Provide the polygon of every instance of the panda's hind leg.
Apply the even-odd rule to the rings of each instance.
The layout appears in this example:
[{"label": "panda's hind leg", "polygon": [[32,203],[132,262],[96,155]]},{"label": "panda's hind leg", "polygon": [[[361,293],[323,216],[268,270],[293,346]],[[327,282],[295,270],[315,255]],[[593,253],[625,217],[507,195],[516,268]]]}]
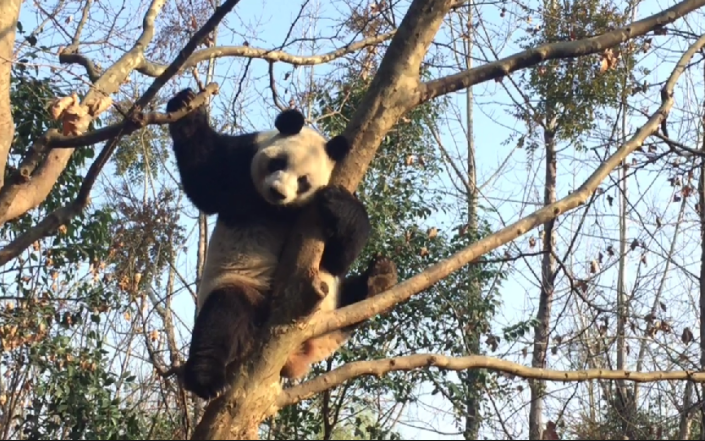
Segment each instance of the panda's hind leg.
[{"label": "panda's hind leg", "polygon": [[198,315],[193,329],[189,357],[184,366],[183,373],[184,388],[204,399],[211,399],[226,390],[228,385],[226,371],[230,363],[239,360],[250,352],[257,330],[265,318],[262,311],[262,296],[256,289],[243,285],[218,289],[210,294]]},{"label": "panda's hind leg", "polygon": [[[370,263],[366,271],[359,275],[347,277],[341,285],[337,308],[341,308],[380,294],[395,285],[398,281],[397,267],[392,260],[382,257],[375,257]],[[362,323],[357,323],[306,341],[301,345],[297,351],[290,355],[281,373],[284,378],[299,379],[308,373],[312,365],[328,358],[348,340],[354,331]]]}]

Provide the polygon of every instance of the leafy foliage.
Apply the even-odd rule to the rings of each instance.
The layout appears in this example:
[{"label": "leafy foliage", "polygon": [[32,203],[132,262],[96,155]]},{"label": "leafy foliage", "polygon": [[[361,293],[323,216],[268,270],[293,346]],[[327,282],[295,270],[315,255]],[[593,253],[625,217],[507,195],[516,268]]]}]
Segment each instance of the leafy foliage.
[{"label": "leafy foliage", "polygon": [[[127,309],[131,300],[107,277],[100,279],[100,273],[120,265],[113,246],[115,240],[125,240],[155,261],[158,271],[166,266],[164,255],[154,248],[153,243],[178,244],[181,230],[170,225],[161,230],[147,229],[137,223],[145,217],[157,224],[162,220],[171,221],[179,216],[165,204],[162,212],[148,206],[130,211],[115,198],[115,203],[96,209],[90,207],[51,237],[38,241],[16,260],[1,287],[2,298],[0,336],[1,356],[0,407],[9,420],[4,426],[4,437],[38,439],[142,439],[157,436],[172,438],[177,426],[158,412],[144,413],[144,405],[134,398],[140,396],[136,376],[123,369],[116,373],[113,347],[106,337],[111,327],[111,314]],[[11,98],[13,117],[17,127],[8,164],[15,168],[35,140],[50,128],[59,128],[46,109],[50,100],[63,93],[51,80],[34,78],[20,63],[15,69],[11,85]],[[6,238],[21,234],[50,212],[71,202],[76,196],[83,180],[81,171],[88,159],[93,157],[93,148],[82,148],[75,151],[48,197],[40,207],[2,226]],[[139,236],[151,240],[152,247],[134,243]],[[115,214],[136,219],[133,223],[115,221]],[[80,267],[86,263],[91,264],[87,272]],[[174,197],[168,193],[164,198],[168,203]],[[137,258],[143,255],[133,251],[132,257]],[[129,331],[136,330],[131,322]]]},{"label": "leafy foliage", "polygon": [[[619,49],[617,63],[604,71],[599,55],[560,60],[551,60],[530,69],[521,74],[520,84],[532,100],[531,107],[522,105],[515,108],[514,117],[524,121],[530,130],[528,137],[522,137],[519,143],[526,144],[531,152],[540,146],[533,138],[536,124],[555,128],[556,139],[568,140],[578,149],[584,148],[580,135],[597,127],[598,122],[606,117],[601,108],[619,102],[625,88],[622,83],[627,76],[634,85],[640,88],[632,74],[636,49],[644,46],[643,40],[636,40]],[[519,42],[524,49],[549,42],[577,40],[602,33],[629,22],[628,14],[620,11],[613,4],[592,0],[584,0],[579,2],[565,2],[545,1],[537,10],[542,19],[540,24],[528,24],[528,36],[520,38]]]}]

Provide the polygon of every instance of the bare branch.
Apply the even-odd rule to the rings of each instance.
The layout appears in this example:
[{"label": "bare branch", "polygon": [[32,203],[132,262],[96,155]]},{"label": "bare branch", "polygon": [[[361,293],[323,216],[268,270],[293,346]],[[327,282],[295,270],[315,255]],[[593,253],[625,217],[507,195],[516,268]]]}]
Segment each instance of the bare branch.
[{"label": "bare branch", "polygon": [[695,52],[705,44],[704,35],[684,53],[661,91],[662,104],[659,108],[634,136],[598,167],[586,181],[573,193],[531,214],[460,251],[449,258],[435,264],[419,274],[399,284],[382,294],[321,316],[315,325],[307,331],[307,337],[312,337],[359,322],[389,309],[399,303],[407,300],[413,295],[426,289],[481,256],[521,236],[532,229],[559,215],[584,204],[610,172],[622,162],[628,155],[641,146],[647,137],[657,132],[661,121],[665,119],[673,104],[673,88]]},{"label": "bare branch", "polygon": [[424,83],[420,91],[417,104],[428,101],[436,97],[460,90],[485,81],[501,78],[515,71],[535,65],[547,60],[569,58],[598,53],[606,49],[639,36],[644,35],[653,30],[673,22],[679,18],[705,5],[705,0],[685,0],[663,11],[610,32],[582,40],[552,43],[530,49],[494,62],[439,79]]},{"label": "bare branch", "polygon": [[[44,201],[56,182],[74,150],[68,149],[46,153],[48,148],[40,139],[34,143],[21,163],[20,168],[11,176],[10,181],[0,189],[0,224],[20,216]],[[154,33],[154,21],[165,0],[153,0],[144,18],[143,32],[135,45],[104,73],[93,85],[80,105],[89,107],[103,97],[116,92],[121,84],[140,62],[143,58],[146,45],[152,40]],[[43,160],[34,174],[35,168]]]},{"label": "bare branch", "polygon": [[[203,61],[207,61],[213,58],[236,57],[261,59],[273,62],[282,62],[298,66],[323,64],[332,61],[345,55],[391,39],[395,31],[352,43],[326,54],[307,56],[299,56],[280,51],[270,50],[245,46],[231,46],[215,47],[202,50],[192,55],[183,67],[185,69],[192,67]],[[136,70],[144,75],[153,76],[159,75],[166,67],[146,60]]]},{"label": "bare branch", "polygon": [[[20,236],[0,251],[0,260],[5,262],[15,257],[35,241],[52,233],[61,225],[67,222],[79,213],[86,207],[91,189],[97,177],[116,147],[124,131],[121,131],[106,145],[91,166],[88,171],[77,196],[69,205],[60,208],[51,213],[36,226]],[[207,35],[215,28],[229,11],[237,4],[240,0],[228,0],[216,10],[207,22],[192,37],[169,67],[157,78],[153,82],[145,93],[136,101],[128,112],[125,121],[134,121],[136,116],[156,95],[158,91],[183,65],[190,55]],[[153,24],[155,16],[148,13]],[[73,151],[73,149],[65,149],[58,152]],[[164,0],[154,0],[155,4]],[[188,111],[194,108],[189,106]],[[146,23],[148,18],[144,18]],[[201,94],[206,95],[205,91]]]},{"label": "bare branch", "polygon": [[135,131],[148,125],[163,125],[180,119],[186,115],[192,110],[207,103],[210,95],[218,94],[219,88],[216,83],[211,83],[206,86],[203,91],[196,96],[189,106],[170,113],[161,113],[157,112],[149,113],[136,112],[130,120],[126,119],[120,122],[91,132],[87,134],[79,136],[65,136],[54,130],[49,131],[44,140],[49,147],[56,148],[71,148],[84,147],[108,140],[118,135],[123,136],[129,135]]},{"label": "bare branch", "polygon": [[362,361],[349,363],[297,386],[284,390],[276,402],[279,408],[294,404],[337,386],[357,377],[371,375],[380,377],[394,371],[408,371],[429,366],[433,366],[448,370],[459,371],[471,369],[485,369],[502,372],[526,379],[537,379],[566,382],[581,382],[595,379],[632,381],[637,383],[676,380],[687,380],[698,383],[705,382],[705,373],[693,371],[670,371],[638,372],[623,370],[592,369],[577,371],[564,371],[534,368],[493,357],[480,356],[451,357],[438,354],[418,354],[414,355],[378,360]]},{"label": "bare branch", "polygon": [[62,64],[79,64],[85,68],[91,82],[94,83],[100,78],[101,72],[89,58],[74,51],[78,49],[66,48],[59,55],[59,62]]}]

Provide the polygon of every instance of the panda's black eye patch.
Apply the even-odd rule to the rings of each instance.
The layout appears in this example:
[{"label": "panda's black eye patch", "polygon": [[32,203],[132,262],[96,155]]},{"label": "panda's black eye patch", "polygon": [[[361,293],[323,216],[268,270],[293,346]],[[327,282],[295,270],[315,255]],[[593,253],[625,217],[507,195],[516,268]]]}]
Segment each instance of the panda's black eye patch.
[{"label": "panda's black eye patch", "polygon": [[281,156],[277,157],[271,159],[267,166],[268,173],[272,173],[283,170],[287,167],[287,156]]},{"label": "panda's black eye patch", "polygon": [[301,194],[306,192],[311,189],[311,185],[310,183],[307,175],[303,175],[305,176],[300,176],[298,179],[298,194]]}]

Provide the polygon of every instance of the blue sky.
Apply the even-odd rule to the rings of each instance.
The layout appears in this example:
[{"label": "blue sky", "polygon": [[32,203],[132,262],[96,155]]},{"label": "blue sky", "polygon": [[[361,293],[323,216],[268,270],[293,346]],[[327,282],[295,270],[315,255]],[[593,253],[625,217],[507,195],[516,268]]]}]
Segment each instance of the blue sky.
[{"label": "blue sky", "polygon": [[[511,100],[500,83],[491,82],[474,87],[476,103],[474,114],[479,185],[485,184],[481,205],[493,207],[496,211],[487,215],[495,230],[534,211],[543,201],[543,153],[539,150],[531,158],[525,150],[514,149],[514,142],[504,143],[514,131],[525,132],[524,126],[506,113]],[[276,48],[284,39],[294,17],[298,14],[301,3],[270,0],[263,3],[243,0],[219,28],[218,45],[241,45],[246,39],[253,47]],[[516,263],[516,270],[501,290],[503,306],[497,315],[495,332],[519,319],[535,315],[538,292],[535,278],[541,258],[532,257]],[[267,62],[255,59],[249,67],[250,73],[242,102],[248,111],[242,122],[249,130],[268,128],[276,113],[268,89]],[[558,197],[563,197],[583,182],[596,166],[593,153],[576,153],[567,145],[559,152]],[[335,34],[334,22],[348,11],[343,3],[319,1],[309,4],[319,10],[317,19],[305,21],[291,34],[300,38]],[[225,58],[217,61],[213,80],[221,86],[221,94],[213,100],[216,112],[231,98],[238,86],[246,61]],[[107,53],[117,55],[136,34],[144,9],[136,0],[126,0],[120,23],[134,27],[134,32],[113,41],[109,53],[103,43],[87,53],[107,66]],[[448,124],[441,135],[444,146],[453,152],[464,147],[465,91],[451,95],[458,107],[458,115],[447,115],[458,120]],[[453,432],[452,418],[434,415],[433,407],[449,410],[447,404],[438,399],[423,399],[424,404],[407,409],[407,417],[432,424],[439,430]],[[663,206],[667,217],[677,214],[668,204],[671,189],[658,177],[645,173],[653,182],[636,182],[634,186],[650,185],[650,203]],[[320,54],[341,46],[340,42],[318,41],[314,47],[309,41],[288,47],[286,51],[303,55]],[[483,18],[495,32],[506,32],[514,23],[500,18],[497,8],[483,7]],[[188,327],[192,324],[193,303],[186,293],[174,303],[175,311]],[[292,72],[292,78],[304,84],[311,74],[311,68],[301,67],[294,69],[280,62],[274,70],[279,81],[286,72]],[[404,439],[461,439],[458,435],[444,437],[400,424]],[[189,258],[179,261],[179,268],[190,281],[195,277],[195,234],[189,242]],[[566,216],[561,219],[561,236],[559,240],[559,253],[563,253],[570,239],[569,232],[578,223],[579,217]],[[652,84],[667,79],[671,64],[657,65],[647,57],[644,61],[653,71],[647,77]],[[20,17],[25,29],[33,29],[37,21],[33,4],[25,2]],[[639,5],[639,18],[676,3],[648,0]],[[596,245],[586,238],[575,255],[574,260],[588,262]],[[99,2],[92,10],[91,21],[98,24],[105,15],[102,8],[120,8],[117,4]],[[124,87],[123,92],[133,88],[144,91],[151,81],[140,74],[132,74],[132,84]],[[496,355],[505,350],[514,354],[511,359],[528,365],[531,359],[517,355],[521,347],[503,344]],[[41,35],[40,42],[45,44],[66,45],[66,38],[59,33]],[[599,231],[614,238],[614,217],[592,228],[591,232]],[[99,40],[108,28],[105,24],[96,27],[89,24],[90,33],[84,37]],[[616,271],[610,270],[603,275],[602,284],[608,286],[616,284]],[[520,49],[511,41],[497,51],[506,57]],[[328,75],[336,65],[313,67],[315,77]],[[538,234],[536,230],[515,243],[524,251],[531,251],[525,246],[529,236]],[[437,42],[449,40],[448,26],[444,26],[438,34]],[[438,213],[431,223],[442,226],[451,220]],[[628,122],[633,130],[646,120],[635,116]],[[437,188],[451,188],[447,176],[441,176]],[[81,14],[75,14],[71,23],[60,23],[71,31]],[[611,209],[603,202],[599,202],[601,209],[616,215],[616,205]],[[194,81],[187,75],[179,84],[194,87]],[[92,196],[94,201],[100,202],[102,192],[97,187]],[[112,178],[111,170],[107,167],[102,176],[103,180]],[[184,208],[191,216],[196,211],[185,201]],[[564,365],[571,360],[552,361],[552,366]],[[668,283],[671,289],[683,283],[676,280]],[[508,156],[507,166],[493,177]],[[668,58],[672,64],[679,55],[677,51]],[[630,288],[637,273],[630,270]],[[520,399],[528,402],[526,389]],[[674,45],[682,49],[684,44],[675,40]],[[80,69],[73,67],[71,71],[82,74]],[[436,75],[455,71],[449,68]],[[682,265],[697,263],[697,258]],[[529,413],[527,406],[518,412]],[[563,277],[558,283],[566,285]],[[157,21],[158,29],[164,23]],[[187,224],[190,231],[195,225]],[[50,63],[58,64],[55,58]]]}]

